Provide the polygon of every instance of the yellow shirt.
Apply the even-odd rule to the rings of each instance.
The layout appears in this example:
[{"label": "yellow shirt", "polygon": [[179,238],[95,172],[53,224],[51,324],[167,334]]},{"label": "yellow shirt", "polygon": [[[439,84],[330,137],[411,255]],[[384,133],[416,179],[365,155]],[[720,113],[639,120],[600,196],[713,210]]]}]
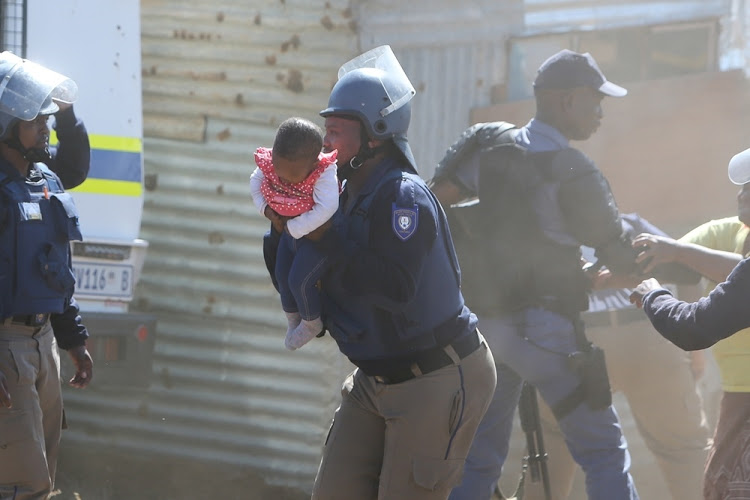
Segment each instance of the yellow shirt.
[{"label": "yellow shirt", "polygon": [[[750,392],[750,328],[739,331],[731,336],[716,343],[712,348],[721,376],[723,390],[729,392]],[[734,217],[713,220],[693,229],[678,241],[701,245],[712,249],[742,254],[745,240],[750,232],[750,228]],[[718,284],[710,281],[704,291],[706,295]]]}]

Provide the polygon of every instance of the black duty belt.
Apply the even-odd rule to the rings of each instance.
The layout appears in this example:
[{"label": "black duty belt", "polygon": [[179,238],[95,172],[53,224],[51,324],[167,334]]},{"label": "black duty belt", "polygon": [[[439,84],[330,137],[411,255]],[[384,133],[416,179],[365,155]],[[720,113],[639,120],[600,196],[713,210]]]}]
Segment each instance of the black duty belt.
[{"label": "black duty belt", "polygon": [[640,309],[634,307],[630,308],[614,309],[592,312],[586,312],[582,313],[581,317],[586,327],[592,328],[597,327],[614,327],[634,322],[647,320],[645,313]]},{"label": "black duty belt", "polygon": [[435,348],[419,353],[414,359],[393,364],[382,368],[372,367],[368,370],[373,372],[373,376],[377,382],[385,384],[398,384],[445,367],[454,364],[454,357],[458,357],[456,361],[464,358],[478,349],[481,344],[480,336],[475,329],[473,332],[460,338],[441,348]]},{"label": "black duty belt", "polygon": [[49,314],[43,313],[38,314],[22,315],[17,315],[7,318],[2,321],[2,324],[6,326],[11,325],[15,325],[33,327],[39,327],[44,325],[49,320]]}]

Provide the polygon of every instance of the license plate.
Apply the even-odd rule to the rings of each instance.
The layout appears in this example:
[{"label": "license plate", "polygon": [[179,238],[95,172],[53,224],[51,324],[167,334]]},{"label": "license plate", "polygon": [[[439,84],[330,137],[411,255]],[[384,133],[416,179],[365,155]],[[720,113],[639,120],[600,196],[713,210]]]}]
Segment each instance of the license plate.
[{"label": "license plate", "polygon": [[88,263],[77,263],[73,262],[73,268],[76,279],[76,294],[81,295],[109,296],[114,297],[131,297],[133,289],[133,266],[131,265]]}]

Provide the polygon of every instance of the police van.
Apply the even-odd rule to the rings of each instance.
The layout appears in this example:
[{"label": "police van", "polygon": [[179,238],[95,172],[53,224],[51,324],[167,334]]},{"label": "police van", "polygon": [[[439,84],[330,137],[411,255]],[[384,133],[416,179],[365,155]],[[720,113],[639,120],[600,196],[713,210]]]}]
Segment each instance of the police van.
[{"label": "police van", "polygon": [[[88,346],[96,365],[95,385],[120,384],[147,384],[150,377],[150,364],[155,332],[155,320],[153,316],[131,312],[130,307],[149,244],[139,237],[143,203],[143,149],[141,87],[140,16],[139,0],[78,0],[74,2],[31,2],[26,0],[4,1],[0,10],[3,49],[38,63],[73,79],[79,87],[78,98],[74,105],[75,113],[87,126],[91,148],[91,163],[88,177],[82,184],[70,190],[78,207],[83,241],[73,243],[72,251],[74,272],[77,279],[75,297],[80,306],[83,319],[91,334]],[[57,143],[53,130],[50,144]]]}]

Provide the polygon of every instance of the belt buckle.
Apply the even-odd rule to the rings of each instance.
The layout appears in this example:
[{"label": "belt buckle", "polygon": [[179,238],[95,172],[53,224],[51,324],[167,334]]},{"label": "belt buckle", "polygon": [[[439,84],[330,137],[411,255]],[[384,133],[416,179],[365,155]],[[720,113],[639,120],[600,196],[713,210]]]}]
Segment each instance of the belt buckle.
[{"label": "belt buckle", "polygon": [[48,317],[47,313],[38,313],[36,314],[31,314],[23,316],[22,319],[15,319],[17,316],[12,317],[5,320],[5,325],[13,323],[29,327],[39,327],[44,325]]}]

